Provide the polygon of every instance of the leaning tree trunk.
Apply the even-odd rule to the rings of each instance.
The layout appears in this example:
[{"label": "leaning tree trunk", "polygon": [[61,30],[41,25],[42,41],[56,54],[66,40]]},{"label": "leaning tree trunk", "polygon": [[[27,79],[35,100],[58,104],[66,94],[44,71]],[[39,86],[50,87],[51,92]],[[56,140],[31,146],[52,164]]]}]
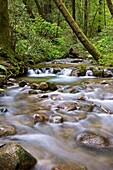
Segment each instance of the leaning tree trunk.
[{"label": "leaning tree trunk", "polygon": [[8,8],[8,0],[0,0],[0,48],[7,49],[8,50],[10,46],[10,38],[9,27],[9,23]]},{"label": "leaning tree trunk", "polygon": [[85,35],[81,29],[78,25],[74,20],[72,16],[71,16],[69,12],[62,1],[63,0],[54,0],[54,1],[61,12],[65,18],[67,22],[80,41],[87,50],[93,57],[96,61],[98,61],[101,55],[99,51],[95,48]]},{"label": "leaning tree trunk", "polygon": [[111,0],[105,0],[107,1],[107,5],[111,14],[111,15],[113,19],[113,4]]}]

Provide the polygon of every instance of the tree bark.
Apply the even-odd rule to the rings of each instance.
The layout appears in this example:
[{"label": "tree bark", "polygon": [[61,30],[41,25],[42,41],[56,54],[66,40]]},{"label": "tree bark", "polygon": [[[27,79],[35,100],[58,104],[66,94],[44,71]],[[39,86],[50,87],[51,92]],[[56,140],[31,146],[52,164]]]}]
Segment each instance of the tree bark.
[{"label": "tree bark", "polygon": [[74,20],[76,20],[75,13],[76,12],[75,9],[75,0],[72,0],[72,15]]},{"label": "tree bark", "polygon": [[8,8],[8,0],[0,0],[0,47],[7,49],[10,47],[10,34],[9,23]]},{"label": "tree bark", "polygon": [[107,1],[107,5],[111,14],[112,19],[113,17],[113,4],[111,0],[105,0]]},{"label": "tree bark", "polygon": [[37,8],[38,10],[39,15],[43,18],[44,16],[43,15],[43,11],[42,13],[43,9],[42,11],[40,4],[38,0],[34,0]]},{"label": "tree bark", "polygon": [[29,5],[28,4],[28,0],[23,0],[23,2],[25,6],[30,17],[30,19],[31,17],[34,21],[35,17]]},{"label": "tree bark", "polygon": [[103,16],[102,18],[103,14],[102,10],[103,6],[103,0],[99,0],[99,14],[98,27],[98,32],[99,34],[102,30],[102,24],[103,26],[102,22]]},{"label": "tree bark", "polygon": [[71,16],[69,12],[62,1],[63,0],[54,0],[54,1],[61,12],[65,18],[67,22],[80,41],[87,50],[93,57],[96,61],[98,61],[101,55],[99,51],[95,48],[85,35],[81,29],[78,25],[74,20],[72,16]]},{"label": "tree bark", "polygon": [[88,0],[85,0],[84,5],[84,32],[86,36],[88,32],[88,9],[89,11],[88,6]]}]

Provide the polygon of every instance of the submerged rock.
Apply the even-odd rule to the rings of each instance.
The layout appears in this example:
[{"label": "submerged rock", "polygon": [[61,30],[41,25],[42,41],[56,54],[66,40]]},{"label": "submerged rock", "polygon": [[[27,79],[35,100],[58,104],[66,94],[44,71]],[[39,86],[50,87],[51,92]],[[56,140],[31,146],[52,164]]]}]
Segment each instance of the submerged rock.
[{"label": "submerged rock", "polygon": [[95,132],[90,131],[86,131],[81,133],[77,136],[77,140],[78,144],[89,147],[90,148],[96,148],[100,149],[108,146],[109,145],[109,141],[108,138],[105,137],[95,133]]},{"label": "submerged rock", "polygon": [[63,121],[63,117],[61,115],[55,114],[56,115],[51,115],[49,121],[52,123],[62,123]]},{"label": "submerged rock", "polygon": [[19,86],[21,87],[23,87],[28,84],[27,83],[25,80],[21,80],[20,82],[19,80]]},{"label": "submerged rock", "polygon": [[16,134],[16,129],[14,127],[10,126],[5,126],[1,125],[0,128],[0,137],[5,136],[13,135]]},{"label": "submerged rock", "polygon": [[44,122],[48,121],[48,117],[46,115],[40,114],[35,114],[33,115],[34,123],[35,124],[39,122]]},{"label": "submerged rock", "polygon": [[36,164],[37,160],[29,153],[18,144],[16,143],[9,143],[5,144],[1,146],[0,147],[0,169],[5,170],[29,170]]},{"label": "submerged rock", "polygon": [[51,170],[86,170],[88,169],[84,166],[75,162],[68,162],[64,163],[59,163],[54,166]]}]

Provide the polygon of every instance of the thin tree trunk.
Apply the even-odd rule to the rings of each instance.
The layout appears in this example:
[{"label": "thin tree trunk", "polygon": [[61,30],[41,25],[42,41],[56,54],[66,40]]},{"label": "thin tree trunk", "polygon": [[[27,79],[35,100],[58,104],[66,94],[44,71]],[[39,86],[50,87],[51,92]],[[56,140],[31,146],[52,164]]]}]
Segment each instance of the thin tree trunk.
[{"label": "thin tree trunk", "polygon": [[43,8],[44,12],[43,10],[44,17],[46,21],[52,22],[52,9],[51,0],[46,0],[46,2],[44,4],[44,10]]},{"label": "thin tree trunk", "polygon": [[23,2],[26,8],[28,13],[30,15],[30,19],[31,17],[34,21],[35,17],[29,5],[28,4],[28,0],[23,0]]},{"label": "thin tree trunk", "polygon": [[75,13],[76,12],[75,9],[75,0],[72,0],[72,15],[74,20],[76,20]]},{"label": "thin tree trunk", "polygon": [[99,0],[99,14],[98,27],[98,33],[102,31],[102,12],[103,2],[102,4],[103,0]]},{"label": "thin tree trunk", "polygon": [[113,4],[111,0],[106,0],[107,2],[108,7],[111,14],[112,19],[113,17]]},{"label": "thin tree trunk", "polygon": [[37,8],[38,10],[39,15],[43,17],[42,18],[44,17],[43,14],[42,10],[43,11],[41,8],[40,4],[38,0],[34,0]]},{"label": "thin tree trunk", "polygon": [[61,12],[65,18],[67,22],[80,41],[87,50],[93,57],[96,61],[98,61],[100,56],[101,56],[100,52],[95,48],[85,35],[78,25],[74,20],[72,16],[71,16],[69,12],[62,1],[63,0],[54,0],[54,1]]},{"label": "thin tree trunk", "polygon": [[88,29],[88,0],[85,0],[84,5],[84,31],[85,35],[87,35]]}]

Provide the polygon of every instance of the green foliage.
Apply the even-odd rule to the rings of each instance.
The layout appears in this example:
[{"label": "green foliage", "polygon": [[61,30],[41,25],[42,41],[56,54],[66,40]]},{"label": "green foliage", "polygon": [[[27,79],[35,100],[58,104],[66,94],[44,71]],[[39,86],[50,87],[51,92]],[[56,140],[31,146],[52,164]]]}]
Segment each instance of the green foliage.
[{"label": "green foliage", "polygon": [[7,71],[5,67],[6,66],[0,65],[0,70],[4,71],[5,73]]},{"label": "green foliage", "polygon": [[[66,51],[64,37],[63,39],[62,32],[63,32],[61,28],[55,24],[45,21],[41,16],[37,15],[34,23],[32,21],[26,13],[24,13],[21,17],[19,21],[16,25],[15,27],[16,31],[16,40],[17,38],[16,47],[16,52],[21,55],[25,55],[24,54],[32,56],[35,58],[35,62],[43,61],[45,60],[47,61],[56,58],[62,57]],[[24,16],[24,21],[23,19]]]},{"label": "green foliage", "polygon": [[94,37],[92,40],[98,50],[101,52],[102,56],[99,61],[100,64],[109,65],[113,65],[113,35],[112,26],[108,26],[108,27],[103,29],[101,33],[98,34],[98,36]]}]

